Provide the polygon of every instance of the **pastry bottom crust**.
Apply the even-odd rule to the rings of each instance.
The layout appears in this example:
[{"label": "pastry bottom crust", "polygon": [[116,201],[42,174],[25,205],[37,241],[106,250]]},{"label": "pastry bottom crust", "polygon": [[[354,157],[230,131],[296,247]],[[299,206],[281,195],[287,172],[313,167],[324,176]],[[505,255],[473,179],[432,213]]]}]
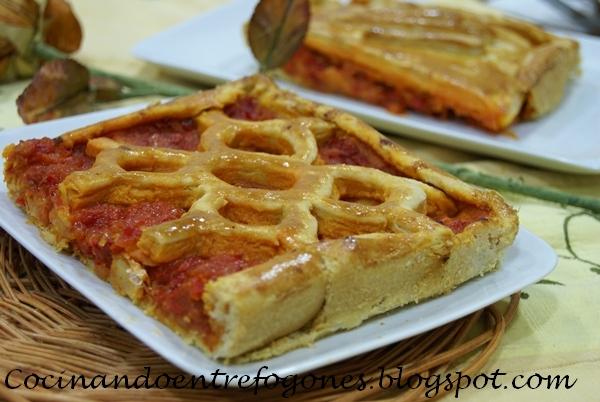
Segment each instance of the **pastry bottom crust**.
[{"label": "pastry bottom crust", "polygon": [[[403,246],[388,251],[375,248],[368,238],[357,238],[333,242],[326,246],[327,257],[323,259],[319,277],[305,275],[311,279],[298,294],[282,280],[260,286],[252,280],[252,273],[247,271],[217,280],[208,291],[217,308],[212,315],[213,319],[227,323],[237,331],[224,332],[223,337],[230,337],[231,345],[261,344],[271,340],[266,346],[235,356],[241,350],[235,347],[216,350],[217,356],[236,363],[264,359],[304,346],[308,346],[325,335],[359,326],[363,321],[396,308],[450,292],[465,281],[484,274],[496,268],[505,249],[511,244],[513,237],[502,228],[495,228],[482,224],[474,224],[472,229],[449,240],[442,237],[435,240],[430,236],[408,235],[403,241],[396,238],[394,242],[402,241]],[[277,322],[287,336],[278,338],[276,333],[265,330],[265,324]],[[314,314],[296,315],[297,305],[308,306],[302,310],[305,314],[314,310]],[[314,268],[307,266],[305,273]],[[283,296],[274,299],[273,294]]]},{"label": "pastry bottom crust", "polygon": [[[392,235],[357,236],[325,243],[317,250],[307,250],[292,256],[279,257],[259,266],[220,278],[207,286],[204,300],[214,328],[219,328],[218,333],[206,334],[183,328],[162,314],[152,301],[141,294],[127,293],[120,281],[113,276],[109,279],[116,290],[130,297],[147,313],[166,323],[187,341],[200,347],[204,352],[229,364],[266,359],[300,347],[308,346],[328,334],[357,327],[366,320],[411,303],[415,303],[450,292],[464,282],[494,270],[498,265],[505,249],[512,243],[513,235],[502,227],[492,227],[483,223],[474,223],[467,231],[455,236],[440,232],[436,235],[419,233],[406,235],[402,238]],[[381,247],[380,239],[385,236],[388,246]],[[131,270],[132,266],[124,265],[119,271]]]}]

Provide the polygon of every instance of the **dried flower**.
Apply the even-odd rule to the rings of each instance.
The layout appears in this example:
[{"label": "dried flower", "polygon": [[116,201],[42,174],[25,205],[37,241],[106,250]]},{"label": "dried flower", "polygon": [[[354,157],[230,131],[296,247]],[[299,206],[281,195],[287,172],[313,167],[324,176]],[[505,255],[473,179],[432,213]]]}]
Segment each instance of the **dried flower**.
[{"label": "dried flower", "polygon": [[40,64],[40,58],[34,53],[34,42],[39,41],[44,42],[62,51],[70,53],[78,49],[81,43],[82,34],[80,25],[66,0],[12,0],[2,0],[0,4],[0,82],[4,82],[32,76]]}]

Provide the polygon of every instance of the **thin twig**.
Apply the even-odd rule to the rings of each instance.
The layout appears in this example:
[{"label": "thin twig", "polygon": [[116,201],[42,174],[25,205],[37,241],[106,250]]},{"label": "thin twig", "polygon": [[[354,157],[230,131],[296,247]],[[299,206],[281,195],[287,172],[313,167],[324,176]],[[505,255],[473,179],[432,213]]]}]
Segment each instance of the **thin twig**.
[{"label": "thin twig", "polygon": [[600,199],[593,197],[581,196],[546,187],[539,187],[527,185],[511,178],[504,178],[490,175],[474,171],[464,167],[445,163],[437,163],[436,165],[442,169],[456,176],[462,180],[469,183],[484,187],[502,191],[506,191],[565,205],[575,206],[595,212],[600,214]]}]

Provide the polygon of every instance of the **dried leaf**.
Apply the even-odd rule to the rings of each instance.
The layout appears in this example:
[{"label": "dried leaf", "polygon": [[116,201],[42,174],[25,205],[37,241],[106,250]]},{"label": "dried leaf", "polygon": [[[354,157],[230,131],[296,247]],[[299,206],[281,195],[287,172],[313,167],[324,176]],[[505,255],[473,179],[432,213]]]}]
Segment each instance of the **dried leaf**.
[{"label": "dried leaf", "polygon": [[9,68],[12,56],[15,54],[16,50],[13,44],[7,38],[0,37],[0,79],[6,75]]},{"label": "dried leaf", "polygon": [[40,68],[33,78],[31,83],[17,99],[17,111],[25,123],[32,123],[61,117],[83,112],[89,110],[94,100],[94,96],[89,90],[90,73],[87,68],[73,60],[67,59],[49,61]]},{"label": "dried leaf", "polygon": [[82,39],[82,30],[80,24],[68,3],[64,0],[48,0],[44,13],[43,28],[43,38],[46,43],[66,53],[71,53],[79,49]]},{"label": "dried leaf", "polygon": [[[0,0],[0,53],[0,82],[6,82],[32,76],[38,68],[41,62],[41,58],[36,52],[36,41],[44,41],[52,47],[68,53],[75,51],[79,48],[82,38],[81,28],[68,3],[64,0]],[[10,43],[12,50],[8,55],[6,43]],[[45,5],[43,12],[39,5]]]},{"label": "dried leaf", "polygon": [[31,53],[31,43],[35,36],[38,24],[39,10],[38,4],[33,0],[0,0],[0,51],[0,82],[10,81],[32,75],[37,68],[39,64],[37,60]]},{"label": "dried leaf", "polygon": [[96,101],[109,101],[118,100],[123,98],[123,94],[126,88],[123,84],[113,78],[96,76],[92,76],[90,80],[90,90],[94,93]]},{"label": "dried leaf", "polygon": [[253,14],[248,27],[248,42],[253,53],[261,67],[261,72],[281,66],[286,63],[301,45],[307,32],[310,18],[310,7],[309,0],[261,0],[256,7]]},{"label": "dried leaf", "polygon": [[0,21],[8,26],[27,27],[34,28],[36,27],[39,14],[39,8],[37,3],[33,0],[6,0],[4,1],[0,1]]}]

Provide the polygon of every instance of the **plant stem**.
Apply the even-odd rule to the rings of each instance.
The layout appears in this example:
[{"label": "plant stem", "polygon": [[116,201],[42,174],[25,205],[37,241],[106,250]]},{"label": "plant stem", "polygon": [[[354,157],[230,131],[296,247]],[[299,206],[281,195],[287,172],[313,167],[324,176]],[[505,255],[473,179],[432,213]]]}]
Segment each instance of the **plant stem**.
[{"label": "plant stem", "polygon": [[[136,87],[132,88],[129,86],[127,86],[125,91],[124,89],[119,95],[118,99],[127,99],[139,97],[152,96],[169,96],[162,93],[158,93],[154,88],[148,87]],[[176,94],[171,96],[177,96]],[[186,94],[181,94],[184,95]]]},{"label": "plant stem", "polygon": [[[88,67],[89,70],[92,75],[104,77],[113,79],[130,88],[132,91],[123,97],[127,97],[151,95],[169,96],[177,96],[188,95],[195,92],[195,89],[178,85],[139,79]],[[55,59],[65,59],[70,57],[67,54],[63,53],[52,47],[41,42],[35,42],[34,47],[34,52],[41,58],[50,60]],[[133,95],[137,93],[141,95]]]},{"label": "plant stem", "polygon": [[467,168],[444,163],[437,163],[437,166],[465,181],[476,185],[502,191],[506,191],[540,199],[565,205],[569,205],[578,207],[592,211],[596,213],[600,213],[600,199],[594,197],[580,196],[551,188],[530,186],[510,178],[505,178],[489,175],[471,170]]}]

